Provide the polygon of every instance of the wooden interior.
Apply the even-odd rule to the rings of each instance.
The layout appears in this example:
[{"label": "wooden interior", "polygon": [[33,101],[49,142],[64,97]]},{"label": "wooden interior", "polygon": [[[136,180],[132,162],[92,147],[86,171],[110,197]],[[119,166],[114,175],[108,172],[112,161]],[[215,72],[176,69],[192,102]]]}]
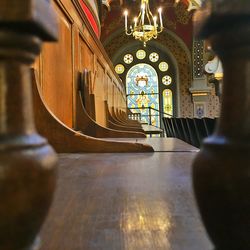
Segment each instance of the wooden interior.
[{"label": "wooden interior", "polygon": [[[116,146],[121,142],[106,142],[109,146],[100,148],[96,147],[80,146],[76,143],[71,149],[72,142],[68,146],[61,145],[60,139],[55,139],[60,134],[59,138],[64,138],[63,133],[67,133],[72,134],[72,138],[76,138],[75,133],[82,133],[83,135],[78,134],[77,140],[81,140],[86,135],[91,136],[93,141],[97,138],[147,137],[139,122],[120,119],[116,116],[121,112],[126,112],[126,99],[124,86],[114,71],[112,64],[105,52],[103,47],[87,23],[80,7],[77,1],[64,0],[60,1],[53,1],[54,7],[59,19],[59,35],[58,44],[45,44],[39,58],[33,66],[37,75],[33,77],[34,97],[35,107],[36,118],[36,122],[39,132],[46,136],[58,152],[83,152],[87,148],[88,152],[95,152],[99,150],[101,152],[134,151],[143,151],[144,146],[133,145],[127,143],[127,151],[124,143],[119,147]],[[56,133],[52,128],[54,123],[59,124],[59,120],[64,129],[57,129]],[[83,81],[82,92],[82,100],[79,95],[79,80]],[[45,117],[50,117],[50,122],[43,122],[43,113]],[[149,146],[145,146],[146,151],[152,151]],[[95,142],[102,144],[99,139]],[[53,123],[52,118],[58,120]],[[65,130],[65,127],[70,128],[71,130]],[[45,115],[45,110],[50,113]],[[36,90],[36,84],[40,90]],[[83,29],[83,23],[86,24]]]},{"label": "wooden interior", "polygon": [[78,77],[78,73],[83,72],[86,68],[90,73],[88,84],[85,89],[86,103],[86,109],[89,115],[100,125],[104,127],[108,127],[108,122],[106,110],[104,103],[108,103],[109,109],[121,110],[126,111],[126,105],[125,90],[123,85],[114,71],[113,67],[100,42],[93,33],[91,29],[86,23],[83,14],[76,1],[64,0],[59,1],[54,0],[53,4],[59,20],[59,38],[57,44],[46,44],[43,49],[39,59],[34,66],[38,74],[39,83],[41,87],[41,94],[46,104],[54,115],[63,123],[70,128],[75,128],[76,106]]},{"label": "wooden interior", "polygon": [[[218,120],[177,117],[163,119],[167,138],[147,138],[147,134],[162,134],[162,129],[157,130],[139,121],[129,119],[125,86],[117,74],[100,41],[102,3],[108,8],[113,4],[116,10],[137,3],[131,0],[90,1],[92,0],[1,0],[0,17],[0,198],[0,250],[112,250],[194,250],[207,249],[226,250],[250,250],[250,233],[250,162],[249,158],[250,118],[250,37],[250,2],[243,0],[206,0],[194,16],[194,25],[197,39],[208,39],[210,45],[221,61],[224,69],[221,116]],[[177,46],[180,41],[169,32],[169,39],[161,38],[161,45],[169,47],[174,51],[182,85],[180,89],[182,108],[190,109],[184,105],[190,102],[186,92],[190,91],[194,104],[191,108],[201,111],[200,101],[206,99],[210,90],[201,77],[195,78],[192,87],[182,81],[189,80],[189,72],[183,73],[182,67],[189,65],[186,51]],[[202,2],[196,0],[168,1],[157,0],[153,3],[166,4],[174,8],[179,23],[185,24],[185,16],[178,16],[184,10],[186,14]],[[199,58],[195,53],[203,50],[204,42],[194,41],[197,46],[192,56]],[[189,44],[190,29],[184,32],[183,42]],[[180,24],[168,23],[177,29],[176,33],[180,32]],[[202,62],[198,60],[198,74],[202,69]],[[102,33],[103,40],[112,31]],[[193,69],[193,77],[197,72]]]}]

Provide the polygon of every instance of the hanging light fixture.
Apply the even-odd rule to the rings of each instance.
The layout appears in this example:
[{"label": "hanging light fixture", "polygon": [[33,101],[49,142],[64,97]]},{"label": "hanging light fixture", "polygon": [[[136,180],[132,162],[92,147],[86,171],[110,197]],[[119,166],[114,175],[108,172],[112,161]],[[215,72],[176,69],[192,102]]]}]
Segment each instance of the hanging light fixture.
[{"label": "hanging light fixture", "polygon": [[143,42],[145,47],[147,42],[152,39],[156,39],[159,33],[161,33],[163,30],[162,10],[160,7],[158,10],[159,19],[160,23],[158,24],[157,20],[157,16],[153,16],[151,10],[150,12],[149,4],[149,0],[141,0],[141,8],[139,13],[137,17],[134,18],[134,22],[132,26],[132,23],[128,28],[128,11],[126,10],[124,11],[125,21],[125,31],[126,35],[133,35],[134,38]]}]

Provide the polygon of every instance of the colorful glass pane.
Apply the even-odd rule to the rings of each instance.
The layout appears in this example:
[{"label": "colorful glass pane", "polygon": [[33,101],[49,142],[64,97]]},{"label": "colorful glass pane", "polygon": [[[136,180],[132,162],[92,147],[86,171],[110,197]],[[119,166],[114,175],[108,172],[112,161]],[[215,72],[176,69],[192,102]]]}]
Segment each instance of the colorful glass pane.
[{"label": "colorful glass pane", "polygon": [[125,67],[121,64],[117,64],[115,68],[115,70],[117,74],[121,74],[125,71]]},{"label": "colorful glass pane", "polygon": [[124,57],[124,62],[127,64],[131,64],[133,61],[133,55],[129,54],[126,54]]},{"label": "colorful glass pane", "polygon": [[168,113],[171,117],[173,114],[173,95],[171,90],[169,89],[165,89],[163,92],[163,112],[167,114],[163,114],[165,115],[163,116],[168,117],[168,115],[167,115]]},{"label": "colorful glass pane", "polygon": [[169,85],[172,83],[172,77],[168,75],[167,75],[162,78],[162,82],[163,84],[168,86]]},{"label": "colorful glass pane", "polygon": [[158,77],[157,73],[153,67],[148,64],[141,63],[134,66],[128,71],[126,79],[126,90],[128,102],[128,108],[132,108],[136,107],[140,109],[142,120],[150,124],[150,118],[149,116],[151,112],[151,124],[160,127],[160,120],[159,113],[153,110],[149,111],[148,107],[155,108],[153,109],[159,110],[159,96]]},{"label": "colorful glass pane", "polygon": [[159,68],[162,72],[166,72],[168,70],[169,66],[167,62],[162,62],[159,64]]},{"label": "colorful glass pane", "polygon": [[136,57],[141,60],[145,58],[146,56],[146,52],[143,50],[138,50],[136,53]]},{"label": "colorful glass pane", "polygon": [[150,61],[153,62],[157,62],[159,59],[159,55],[155,52],[154,52],[150,54],[149,57]]}]

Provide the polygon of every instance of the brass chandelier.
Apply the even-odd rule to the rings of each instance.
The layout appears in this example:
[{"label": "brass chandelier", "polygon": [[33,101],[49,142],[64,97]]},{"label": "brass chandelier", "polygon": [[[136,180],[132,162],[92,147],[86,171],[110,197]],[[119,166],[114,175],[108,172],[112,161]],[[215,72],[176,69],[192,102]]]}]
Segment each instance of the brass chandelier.
[{"label": "brass chandelier", "polygon": [[128,26],[128,11],[126,10],[124,11],[125,21],[125,32],[127,36],[133,35],[134,38],[143,42],[144,46],[146,46],[146,44],[149,40],[157,38],[158,34],[162,32],[164,28],[163,26],[162,13],[162,9],[160,8],[159,7],[158,12],[160,23],[158,24],[157,20],[157,16],[153,16],[151,10],[150,12],[149,4],[149,0],[141,0],[141,8],[139,13],[137,17],[134,18],[134,23],[129,26],[129,29]]}]

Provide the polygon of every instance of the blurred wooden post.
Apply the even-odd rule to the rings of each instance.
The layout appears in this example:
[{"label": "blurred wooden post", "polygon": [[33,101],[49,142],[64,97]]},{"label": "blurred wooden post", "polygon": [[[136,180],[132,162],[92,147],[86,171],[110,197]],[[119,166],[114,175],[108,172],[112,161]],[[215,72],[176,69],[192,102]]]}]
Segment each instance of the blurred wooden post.
[{"label": "blurred wooden post", "polygon": [[250,249],[250,0],[207,0],[201,10],[197,12],[194,19],[197,32],[201,38],[208,38],[212,45],[213,50],[217,53],[223,64],[224,72],[224,78],[222,98],[222,105],[221,116],[215,134],[211,137],[205,140],[204,144],[194,163],[193,170],[193,177],[195,193],[203,220],[209,235],[214,243],[217,250],[243,250]]},{"label": "blurred wooden post", "polygon": [[45,139],[39,136],[36,132],[33,121],[33,117],[31,93],[30,65],[33,63],[41,48],[42,40],[47,41],[55,40],[57,32],[57,26],[55,17],[49,1],[45,0],[1,0],[0,3],[0,195],[1,199],[0,206],[0,249],[7,250],[28,250],[32,249],[38,232],[44,220],[51,202],[55,184],[55,167],[57,160],[56,155]]}]

